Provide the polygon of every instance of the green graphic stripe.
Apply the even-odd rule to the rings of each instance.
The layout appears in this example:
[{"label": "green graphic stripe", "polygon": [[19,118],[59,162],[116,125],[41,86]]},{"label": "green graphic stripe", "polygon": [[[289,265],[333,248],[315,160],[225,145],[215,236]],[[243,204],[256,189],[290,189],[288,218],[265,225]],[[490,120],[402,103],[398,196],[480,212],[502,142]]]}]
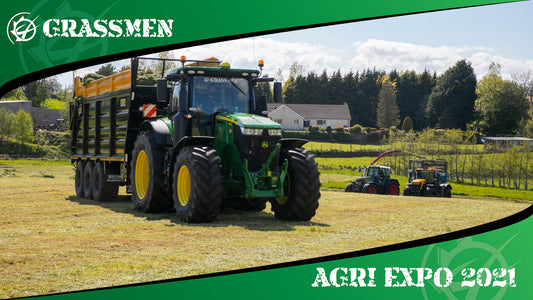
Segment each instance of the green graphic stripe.
[{"label": "green graphic stripe", "polygon": [[[168,45],[173,45],[178,48],[185,43],[208,39],[308,26],[420,12],[508,2],[514,1],[497,1],[479,0],[461,1],[439,0],[415,0],[403,1],[389,0],[367,1],[340,0],[332,1],[286,1],[274,0],[266,2],[255,2],[247,0],[236,0],[225,4],[220,1],[206,0],[200,5],[195,1],[177,1],[163,0],[155,2],[139,1],[114,1],[96,0],[88,2],[56,0],[42,1],[15,1],[3,6],[0,16],[6,30],[0,41],[2,49],[4,70],[9,70],[0,73],[1,94],[25,82],[15,79],[33,72],[103,56]],[[93,22],[97,20],[120,20],[123,34],[108,27],[106,31],[122,37],[81,37],[64,37],[60,35],[71,35],[69,20],[77,22],[74,31],[78,35],[84,19],[91,25],[90,31],[98,36],[104,35],[104,31],[97,29]],[[157,37],[142,37],[126,36],[127,26],[125,19],[133,21],[152,19],[156,21],[139,24]],[[13,17],[22,12],[28,12],[23,18],[35,21],[35,37],[30,40],[12,43],[16,36],[28,38],[33,32],[27,21],[20,22],[15,30],[14,24],[9,22]],[[172,20],[172,29],[171,36],[165,35],[166,31],[160,30],[158,20]],[[48,34],[54,37],[48,37],[43,32],[43,28],[47,28]],[[143,28],[136,33],[144,33]],[[59,20],[51,22],[46,23],[47,20]]]}]

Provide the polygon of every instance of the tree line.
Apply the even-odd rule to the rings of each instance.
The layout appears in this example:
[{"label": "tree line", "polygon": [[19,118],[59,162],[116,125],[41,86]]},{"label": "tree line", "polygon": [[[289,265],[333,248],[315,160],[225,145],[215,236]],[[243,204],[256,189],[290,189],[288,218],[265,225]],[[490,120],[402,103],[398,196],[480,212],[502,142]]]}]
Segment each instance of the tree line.
[{"label": "tree line", "polygon": [[339,70],[330,75],[324,70],[319,76],[315,71],[304,74],[302,65],[295,63],[291,66],[289,77],[284,84],[284,102],[288,104],[304,103],[319,104],[340,104],[347,103],[350,109],[351,123],[368,127],[389,128],[393,126],[411,128],[418,131],[427,128],[474,130],[490,135],[513,135],[518,134],[533,137],[533,106],[530,102],[533,96],[533,74],[529,72],[514,75],[514,80],[504,80],[500,75],[501,65],[491,63],[488,74],[478,81],[471,64],[465,60],[460,60],[438,77],[436,72],[426,70],[421,73],[394,70],[388,73],[377,69],[368,69],[361,72],[349,72],[343,75]]}]

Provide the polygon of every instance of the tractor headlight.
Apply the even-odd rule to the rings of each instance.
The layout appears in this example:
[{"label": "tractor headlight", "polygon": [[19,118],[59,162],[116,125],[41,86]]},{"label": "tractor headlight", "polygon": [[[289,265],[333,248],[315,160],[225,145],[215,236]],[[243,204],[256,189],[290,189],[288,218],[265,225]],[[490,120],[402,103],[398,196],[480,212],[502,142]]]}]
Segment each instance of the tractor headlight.
[{"label": "tractor headlight", "polygon": [[241,128],[241,132],[245,135],[253,135],[257,136],[262,135],[263,131],[263,129],[259,128],[251,128],[239,127]]},{"label": "tractor headlight", "polygon": [[282,134],[282,130],[280,129],[269,129],[268,132],[270,136],[281,136]]}]

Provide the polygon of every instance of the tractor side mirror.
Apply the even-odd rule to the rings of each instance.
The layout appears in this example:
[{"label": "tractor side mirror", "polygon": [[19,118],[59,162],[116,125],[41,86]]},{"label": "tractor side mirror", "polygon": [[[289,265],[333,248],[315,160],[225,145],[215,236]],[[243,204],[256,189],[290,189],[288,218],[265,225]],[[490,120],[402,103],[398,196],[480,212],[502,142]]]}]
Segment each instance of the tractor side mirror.
[{"label": "tractor side mirror", "polygon": [[274,82],[274,102],[277,103],[281,103],[282,101],[283,96],[282,93],[282,87],[281,82]]},{"label": "tractor side mirror", "polygon": [[265,113],[266,111],[268,115],[267,108],[267,97],[266,95],[262,95],[257,98],[256,97],[255,110],[255,114],[260,115],[265,115]]},{"label": "tractor side mirror", "polygon": [[169,91],[167,85],[167,79],[163,78],[159,78],[161,79],[157,79],[157,88],[156,92],[157,96],[157,101],[160,102],[168,102],[169,98]]}]

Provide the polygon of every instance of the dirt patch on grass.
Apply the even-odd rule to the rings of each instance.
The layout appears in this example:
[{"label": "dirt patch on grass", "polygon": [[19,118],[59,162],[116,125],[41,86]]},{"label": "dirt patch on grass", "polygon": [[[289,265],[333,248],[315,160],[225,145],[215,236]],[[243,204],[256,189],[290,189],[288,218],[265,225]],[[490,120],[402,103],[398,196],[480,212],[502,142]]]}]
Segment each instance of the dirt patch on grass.
[{"label": "dirt patch on grass", "polygon": [[[323,191],[317,215],[309,222],[284,222],[275,219],[269,208],[261,212],[245,212],[225,208],[216,222],[207,224],[184,224],[173,214],[146,214],[133,211],[132,206],[122,188],[120,201],[113,203],[102,203],[74,197],[72,166],[56,164],[14,164],[13,168],[18,177],[7,176],[2,178],[2,192],[0,196],[0,209],[3,213],[0,224],[0,298],[18,297],[158,280],[266,265],[377,247],[437,235],[478,225],[499,219],[525,209],[530,204],[511,201],[458,198],[445,199],[437,198],[398,197]],[[45,173],[53,176],[30,176]]]}]

